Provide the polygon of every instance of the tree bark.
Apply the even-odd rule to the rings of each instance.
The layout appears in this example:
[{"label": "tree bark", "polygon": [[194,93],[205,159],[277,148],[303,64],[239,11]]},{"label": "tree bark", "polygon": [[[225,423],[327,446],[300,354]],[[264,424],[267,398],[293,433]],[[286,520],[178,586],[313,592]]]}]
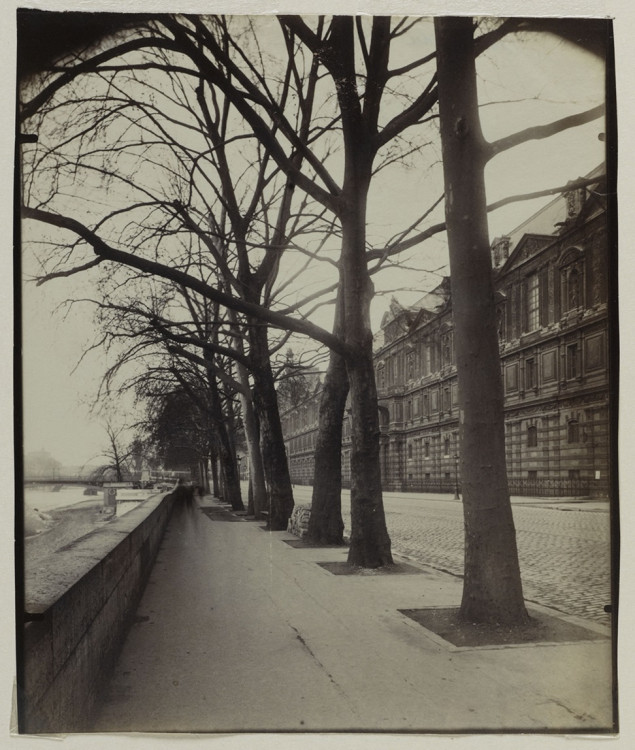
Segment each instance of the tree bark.
[{"label": "tree bark", "polygon": [[230,503],[233,510],[244,510],[244,505],[242,500],[239,480],[235,457],[230,437],[227,431],[219,393],[214,374],[208,368],[208,380],[210,391],[211,412],[218,441],[218,450],[221,467],[221,474],[223,482],[223,492],[224,500]]},{"label": "tree bark", "polygon": [[270,361],[266,326],[260,321],[251,319],[249,327],[250,354],[254,387],[254,403],[260,428],[260,442],[264,471],[269,493],[269,516],[268,527],[272,530],[286,530],[294,505],[291,481],[278,406],[277,396]]},{"label": "tree bark", "polygon": [[212,477],[212,493],[214,497],[219,498],[221,497],[221,492],[218,468],[218,454],[216,433],[213,432],[210,439],[210,461]]},{"label": "tree bark", "polygon": [[459,429],[465,532],[465,574],[460,616],[465,621],[491,623],[521,623],[528,619],[524,604],[505,462],[503,395],[495,311],[484,176],[486,146],[479,121],[473,41],[473,19],[469,18],[435,18],[440,119],[445,188],[446,221],[450,256],[450,269],[460,413]]},{"label": "tree bark", "polygon": [[373,290],[365,259],[365,214],[367,181],[352,179],[351,202],[354,207],[351,213],[342,215],[343,249],[342,256],[345,334],[347,343],[355,347],[359,354],[346,362],[350,389],[351,421],[351,533],[348,564],[372,568],[393,564],[391,545],[386,526],[382,494],[379,452],[379,418],[372,348],[372,333],[370,325],[370,306]]},{"label": "tree bark", "polygon": [[307,542],[318,544],[343,544],[343,532],[344,528],[341,509],[341,459],[343,419],[349,388],[345,362],[337,353],[331,352],[320,401],[318,432],[314,458],[314,472],[311,513],[307,533]]},{"label": "tree bark", "polygon": [[340,16],[332,20],[329,70],[335,81],[342,122],[344,145],[344,175],[341,193],[338,198],[338,214],[342,228],[341,279],[345,344],[354,351],[354,356],[347,356],[346,364],[350,389],[351,421],[351,533],[348,564],[372,568],[393,564],[383,505],[379,453],[379,418],[373,359],[370,305],[374,292],[368,269],[365,244],[367,199],[377,145],[376,135],[381,95],[387,69],[389,40],[388,32],[390,21],[387,17],[375,18],[367,62],[368,78],[362,106],[357,86],[353,18]]},{"label": "tree bark", "polygon": [[260,518],[262,510],[267,510],[268,506],[263,462],[259,439],[259,432],[254,411],[254,406],[250,395],[251,391],[247,369],[240,363],[236,363],[238,378],[245,391],[239,394],[241,402],[243,421],[249,461],[249,485],[250,491],[248,509],[256,518]]}]

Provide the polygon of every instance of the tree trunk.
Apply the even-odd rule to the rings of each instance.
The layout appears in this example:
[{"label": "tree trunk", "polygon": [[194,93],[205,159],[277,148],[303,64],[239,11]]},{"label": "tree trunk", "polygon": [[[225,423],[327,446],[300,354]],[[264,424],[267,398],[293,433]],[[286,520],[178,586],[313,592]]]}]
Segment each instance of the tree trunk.
[{"label": "tree trunk", "polygon": [[523,596],[505,462],[503,393],[496,323],[484,177],[484,144],[479,119],[473,45],[473,18],[435,18],[441,136],[444,168],[446,219],[450,258],[451,285],[460,411],[459,429],[465,530],[465,575],[460,615],[465,621],[492,623],[521,623],[527,619]]},{"label": "tree trunk", "polygon": [[250,356],[252,363],[252,374],[254,385],[254,406],[257,412],[260,429],[260,440],[265,476],[269,492],[269,518],[268,527],[272,530],[286,530],[294,505],[292,489],[273,376],[270,363],[267,332],[267,328],[261,321],[251,320],[249,328],[250,346]]},{"label": "tree trunk", "polygon": [[221,492],[218,469],[218,461],[217,438],[215,432],[211,435],[210,446],[210,461],[212,477],[212,493],[214,497],[219,498],[221,497]]},{"label": "tree trunk", "polygon": [[365,256],[365,208],[368,182],[358,177],[350,181],[349,204],[352,210],[343,212],[341,217],[343,237],[342,260],[343,275],[344,325],[346,341],[357,349],[357,355],[346,362],[350,386],[351,424],[351,533],[348,561],[351,565],[373,568],[392,564],[391,545],[386,526],[383,504],[379,455],[379,419],[372,349],[372,333],[370,325],[370,307],[373,291]]},{"label": "tree trunk", "polygon": [[[343,419],[349,388],[345,362],[341,356],[331,351],[329,363],[324,382],[320,402],[318,432],[314,458],[314,472],[311,513],[307,533],[307,542],[318,544],[343,544],[343,531],[344,527],[341,510],[341,459]],[[334,334],[341,335],[343,327],[342,322],[343,307],[338,294],[338,303],[336,308]]]},{"label": "tree trunk", "polygon": [[218,450],[221,466],[221,470],[223,481],[223,492],[224,500],[230,503],[233,510],[244,510],[244,505],[242,500],[239,480],[235,457],[231,440],[226,428],[225,416],[223,413],[220,395],[214,373],[208,368],[208,380],[210,391],[212,418],[218,440]]},{"label": "tree trunk", "polygon": [[263,510],[268,508],[263,462],[259,439],[259,432],[254,411],[247,369],[241,363],[236,364],[239,381],[245,390],[240,395],[244,427],[249,461],[249,493],[248,511],[258,518]]}]

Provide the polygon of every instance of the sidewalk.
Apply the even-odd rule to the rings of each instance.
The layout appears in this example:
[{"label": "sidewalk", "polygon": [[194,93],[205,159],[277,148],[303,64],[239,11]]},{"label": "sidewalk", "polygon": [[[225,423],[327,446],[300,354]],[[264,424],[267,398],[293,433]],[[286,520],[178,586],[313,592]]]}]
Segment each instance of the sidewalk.
[{"label": "sidewalk", "polygon": [[[551,731],[610,730],[611,723],[610,639],[569,643],[456,649],[398,611],[402,609],[459,605],[462,582],[455,577],[421,566],[413,575],[334,575],[316,563],[346,561],[346,549],[294,548],[284,541],[297,539],[286,532],[264,532],[261,523],[247,520],[228,522],[229,515],[208,496],[202,502],[218,520],[211,520],[201,508],[177,509],[169,525],[153,571],[94,728],[96,732],[135,732],[387,731],[398,732]],[[586,623],[595,633],[606,632],[601,626]]]}]

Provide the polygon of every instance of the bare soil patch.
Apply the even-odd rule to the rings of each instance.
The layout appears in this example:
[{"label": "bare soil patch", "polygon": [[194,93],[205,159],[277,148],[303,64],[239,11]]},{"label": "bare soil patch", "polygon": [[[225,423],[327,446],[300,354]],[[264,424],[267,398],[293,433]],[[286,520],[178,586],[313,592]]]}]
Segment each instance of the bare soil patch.
[{"label": "bare soil patch", "polygon": [[407,563],[396,563],[392,565],[386,565],[376,568],[367,568],[351,565],[346,562],[319,562],[318,564],[326,570],[334,575],[376,576],[395,575],[405,574],[409,575],[416,574],[423,574],[423,570]]},{"label": "bare soil patch", "polygon": [[294,539],[290,540],[282,540],[291,547],[298,549],[308,548],[317,549],[329,549],[333,548],[340,549],[344,549],[349,546],[346,542],[342,544],[313,543],[303,539]]},{"label": "bare soil patch", "polygon": [[608,636],[557,617],[529,608],[530,621],[526,624],[515,626],[473,623],[459,620],[459,608],[425,608],[423,609],[403,609],[399,611],[452,645],[461,648],[514,645],[538,643],[555,643],[606,640]]}]

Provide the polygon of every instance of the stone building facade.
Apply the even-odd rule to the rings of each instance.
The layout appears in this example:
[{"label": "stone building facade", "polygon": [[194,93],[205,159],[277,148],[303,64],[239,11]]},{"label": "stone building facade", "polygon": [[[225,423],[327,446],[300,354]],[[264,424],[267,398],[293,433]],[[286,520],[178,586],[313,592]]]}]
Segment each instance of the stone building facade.
[{"label": "stone building facade", "polygon": [[[548,496],[608,495],[609,484],[609,345],[607,220],[603,184],[599,183],[558,197],[507,236],[495,239],[492,244],[501,364],[505,397],[505,422],[508,477],[512,494]],[[380,460],[384,489],[456,493],[460,488],[458,445],[459,413],[449,278],[410,308],[393,299],[375,340],[375,361],[381,432]],[[307,484],[312,482],[319,398],[319,391],[282,419],[293,482]],[[346,416],[342,449],[343,483],[350,479],[350,425]]]}]

